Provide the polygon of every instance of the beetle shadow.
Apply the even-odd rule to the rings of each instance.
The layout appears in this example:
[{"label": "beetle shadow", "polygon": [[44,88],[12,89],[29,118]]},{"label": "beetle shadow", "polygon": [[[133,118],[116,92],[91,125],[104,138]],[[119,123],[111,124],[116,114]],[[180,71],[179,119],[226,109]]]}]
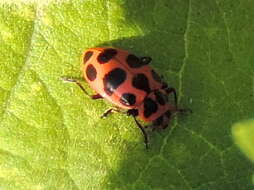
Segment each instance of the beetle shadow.
[{"label": "beetle shadow", "polygon": [[[162,79],[169,84],[169,85],[178,89],[179,85],[179,79],[178,74],[181,69],[185,55],[185,45],[184,36],[187,24],[187,16],[189,4],[188,2],[175,3],[173,0],[156,3],[155,1],[149,0],[145,3],[142,1],[130,0],[122,4],[125,16],[128,20],[124,24],[133,27],[137,27],[142,29],[143,33],[141,36],[127,37],[99,44],[97,46],[110,46],[125,49],[139,56],[150,56],[153,58],[151,65],[158,73],[165,77]],[[148,187],[151,189],[157,188],[168,189],[168,183],[162,184],[155,182],[158,180],[150,179],[150,181],[139,183],[146,174],[150,162],[152,162],[152,157],[156,162],[156,157],[160,157],[163,148],[167,142],[167,140],[174,131],[170,127],[171,123],[168,128],[160,132],[156,132],[156,131],[149,135],[150,147],[147,151],[143,143],[143,138],[140,132],[140,143],[134,142],[124,142],[125,144],[122,157],[118,167],[115,171],[112,170],[105,181],[107,189],[144,189]],[[162,171],[161,175],[166,176],[168,171],[164,171],[163,166],[159,164],[157,170]],[[181,100],[180,105],[187,106],[188,103]],[[132,6],[136,6],[135,10]],[[137,128],[137,133],[139,132]]]}]

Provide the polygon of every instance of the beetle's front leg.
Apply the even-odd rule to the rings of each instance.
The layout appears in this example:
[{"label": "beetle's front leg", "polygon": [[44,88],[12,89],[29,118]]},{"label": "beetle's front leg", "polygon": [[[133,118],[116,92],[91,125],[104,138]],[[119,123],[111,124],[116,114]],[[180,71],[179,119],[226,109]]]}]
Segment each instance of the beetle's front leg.
[{"label": "beetle's front leg", "polygon": [[88,93],[79,81],[75,79],[71,78],[61,77],[61,81],[62,80],[66,82],[71,82],[77,84],[84,93],[92,99],[99,99],[103,98],[100,94],[90,95]]}]

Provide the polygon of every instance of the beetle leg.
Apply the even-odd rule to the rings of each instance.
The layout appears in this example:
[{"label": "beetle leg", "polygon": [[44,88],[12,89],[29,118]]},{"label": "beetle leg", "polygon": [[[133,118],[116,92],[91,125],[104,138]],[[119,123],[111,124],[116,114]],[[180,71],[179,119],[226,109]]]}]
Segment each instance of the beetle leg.
[{"label": "beetle leg", "polygon": [[96,93],[98,94],[90,95],[90,96],[93,100],[94,98],[94,100],[103,98],[100,94]]},{"label": "beetle leg", "polygon": [[174,100],[176,112],[185,113],[187,112],[192,113],[192,110],[187,108],[186,109],[180,108],[178,108],[177,103],[178,102],[177,97],[176,90],[174,88],[170,87],[168,87],[168,86],[165,82],[162,87],[162,89],[163,89],[165,90],[167,94],[173,93],[174,95]]},{"label": "beetle leg", "polygon": [[148,148],[148,136],[144,128],[137,120],[135,116],[133,116],[135,122],[138,127],[141,131],[144,137],[144,142],[147,150]]},{"label": "beetle leg", "polygon": [[129,109],[126,113],[129,117],[130,115],[135,117],[138,116],[138,110],[136,109]]},{"label": "beetle leg", "polygon": [[138,127],[141,131],[144,137],[144,142],[146,146],[146,149],[148,149],[148,136],[144,128],[146,128],[146,126],[144,127],[137,121],[136,117],[138,114],[138,110],[136,109],[132,109],[128,110],[126,114],[130,116],[130,115],[133,116],[135,122]]},{"label": "beetle leg", "polygon": [[62,77],[61,79],[66,82],[71,82],[77,84],[84,93],[92,99],[98,99],[103,98],[100,94],[90,95],[88,93],[79,81],[75,79],[71,78]]},{"label": "beetle leg", "polygon": [[111,108],[105,111],[101,117],[102,118],[104,118],[113,113],[121,113],[121,110],[118,108],[112,107],[114,108]]},{"label": "beetle leg", "polygon": [[174,97],[174,101],[176,109],[177,109],[177,101],[178,103],[176,91],[174,88],[170,87],[166,87],[165,89],[167,93],[168,94],[173,93]]},{"label": "beetle leg", "polygon": [[188,108],[183,109],[185,108],[178,108],[176,111],[183,114],[190,113],[192,113],[192,110]]}]

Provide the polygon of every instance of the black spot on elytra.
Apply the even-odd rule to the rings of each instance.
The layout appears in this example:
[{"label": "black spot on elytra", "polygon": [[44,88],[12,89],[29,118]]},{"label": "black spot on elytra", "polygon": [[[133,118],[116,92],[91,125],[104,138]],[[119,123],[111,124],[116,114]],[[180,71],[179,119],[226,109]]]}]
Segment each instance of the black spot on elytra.
[{"label": "black spot on elytra", "polygon": [[134,76],[132,80],[132,85],[136,88],[144,91],[148,93],[150,92],[149,82],[147,77],[143,74],[138,74]]},{"label": "black spot on elytra", "polygon": [[161,77],[153,70],[151,70],[152,76],[154,80],[160,83],[162,82]]},{"label": "black spot on elytra", "polygon": [[149,57],[145,57],[139,58],[136,56],[132,54],[129,54],[127,57],[126,61],[129,66],[129,67],[134,68],[139,68],[143,66],[148,64],[151,60],[151,58]]},{"label": "black spot on elytra", "polygon": [[154,126],[158,126],[162,125],[163,121],[163,115],[161,116],[154,121],[153,124]]},{"label": "black spot on elytra", "polygon": [[97,59],[100,64],[104,64],[108,62],[110,60],[117,54],[117,50],[116,50],[112,48],[107,48],[109,49],[106,49],[102,52],[99,54]]},{"label": "black spot on elytra", "polygon": [[156,99],[157,102],[161,105],[165,105],[166,101],[165,97],[161,92],[157,90],[157,91],[154,92]]},{"label": "black spot on elytra", "polygon": [[120,101],[121,103],[128,106],[134,105],[136,102],[136,96],[133,94],[129,93],[125,93],[121,96]]},{"label": "black spot on elytra", "polygon": [[103,79],[104,87],[105,92],[110,96],[112,95],[116,88],[117,89],[126,79],[127,75],[125,71],[119,68],[116,68],[114,69],[105,75]]},{"label": "black spot on elytra", "polygon": [[158,110],[158,106],[155,101],[150,98],[145,98],[144,103],[144,116],[147,118],[157,111]]},{"label": "black spot on elytra", "polygon": [[85,53],[83,60],[83,64],[85,64],[90,58],[93,54],[93,52],[91,51],[89,51]]},{"label": "black spot on elytra", "polygon": [[96,79],[97,73],[97,72],[93,65],[89,64],[86,69],[86,74],[87,78],[91,81],[94,81]]}]

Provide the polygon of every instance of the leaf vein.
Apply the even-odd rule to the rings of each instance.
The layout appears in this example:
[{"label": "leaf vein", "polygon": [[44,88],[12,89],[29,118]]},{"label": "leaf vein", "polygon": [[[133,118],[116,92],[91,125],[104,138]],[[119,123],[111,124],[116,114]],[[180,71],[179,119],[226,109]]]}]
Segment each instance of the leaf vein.
[{"label": "leaf vein", "polygon": [[225,12],[224,14],[217,0],[214,0],[219,12],[220,13],[225,27],[226,33],[227,38],[228,50],[232,58],[233,58],[233,53],[231,48],[232,46],[231,47],[230,32],[229,26],[228,24],[225,16]]},{"label": "leaf vein", "polygon": [[[23,66],[22,65],[20,69],[17,73],[17,76],[14,84],[11,88],[8,94],[7,95],[4,106],[3,105],[3,110],[2,115],[5,115],[8,111],[8,110],[10,103],[11,97],[14,93],[17,86],[19,82],[18,82],[20,77],[21,77],[24,72],[24,71],[28,65],[29,58],[31,53],[32,45],[34,41],[35,37],[36,30],[36,26],[39,19],[38,20],[39,14],[39,9],[37,6],[35,12],[35,17],[33,21],[33,26],[31,34],[31,36],[28,48],[27,47],[26,57]],[[1,121],[0,124],[2,123]]]},{"label": "leaf vein", "polygon": [[221,150],[215,146],[215,145],[210,142],[204,137],[196,132],[190,129],[184,128],[182,129],[197,137],[207,144],[209,147],[219,154],[221,153]]},{"label": "leaf vein", "polygon": [[183,63],[181,67],[178,76],[179,74],[179,97],[178,101],[180,102],[181,98],[183,95],[183,75],[185,67],[187,63],[187,60],[189,56],[188,51],[188,37],[187,35],[189,31],[190,25],[190,19],[192,10],[191,7],[191,0],[189,0],[188,11],[187,11],[186,28],[184,34],[184,42],[185,56],[183,60]]},{"label": "leaf vein", "polygon": [[177,172],[179,175],[183,180],[183,181],[187,187],[191,190],[193,190],[193,188],[190,184],[188,180],[185,178],[184,173],[183,175],[181,169],[177,168],[174,164],[173,166],[171,162],[171,165],[168,164],[167,160],[163,157],[161,157],[162,161],[163,159],[165,163],[169,168],[171,166],[172,167],[176,170],[177,170]]}]

